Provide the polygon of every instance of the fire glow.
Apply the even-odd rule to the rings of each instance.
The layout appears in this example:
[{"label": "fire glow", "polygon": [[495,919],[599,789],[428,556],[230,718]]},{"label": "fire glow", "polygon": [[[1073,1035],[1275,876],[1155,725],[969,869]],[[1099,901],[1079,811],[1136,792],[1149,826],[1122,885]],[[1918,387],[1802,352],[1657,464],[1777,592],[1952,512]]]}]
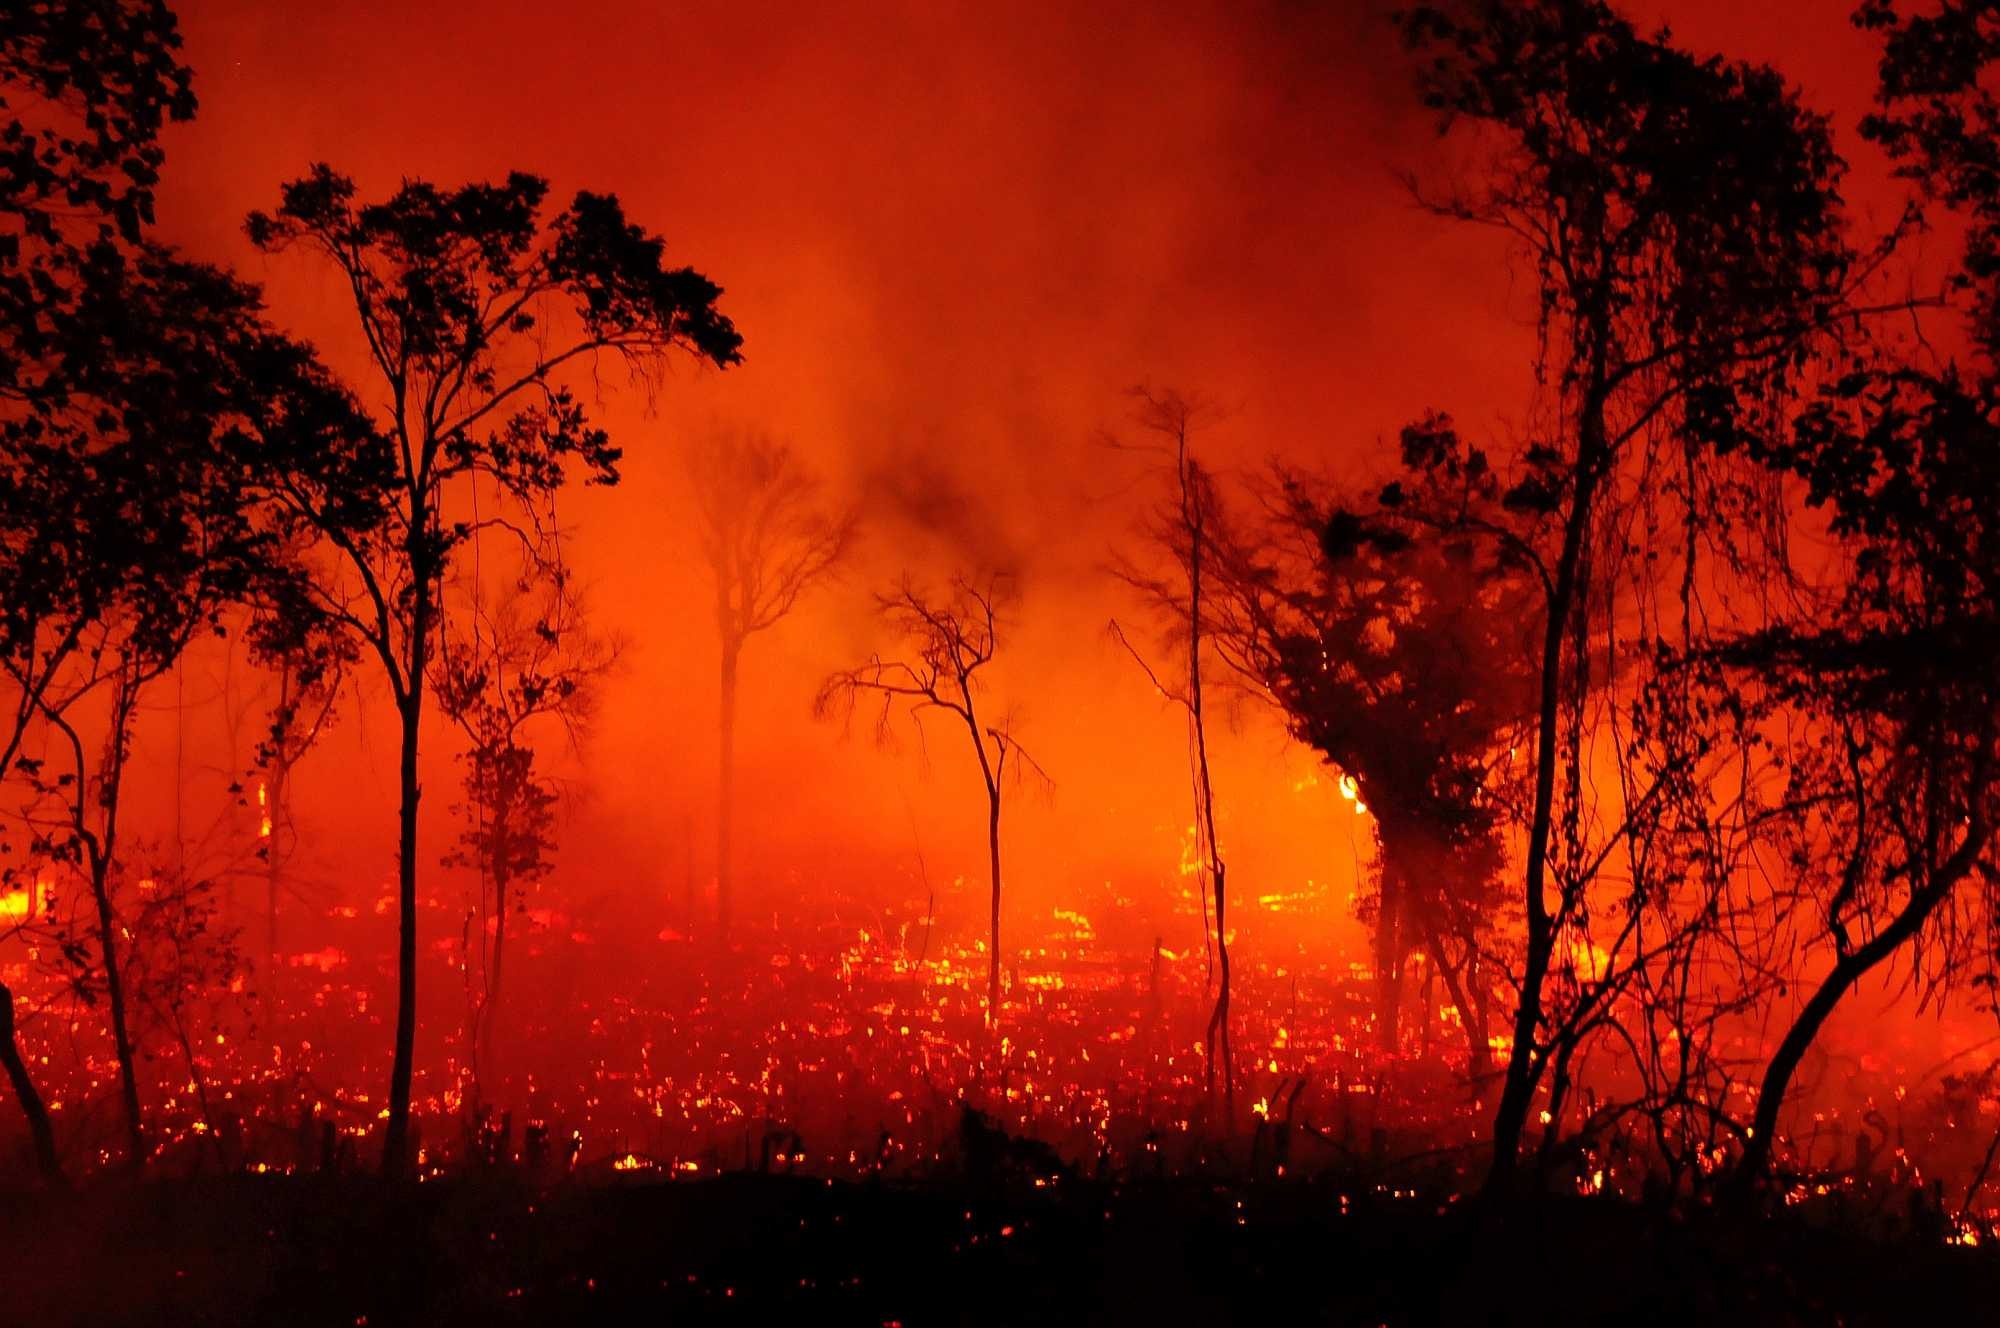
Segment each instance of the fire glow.
[{"label": "fire glow", "polygon": [[[1845,1225],[1967,1260],[2000,1238],[2000,543],[2000,111],[1995,7],[1869,0],[1825,51],[1757,52],[1755,24],[1709,14],[1700,33],[1589,0],[1229,8],[1135,25],[1084,13],[948,12],[907,32],[645,7],[466,23],[449,63],[345,10],[256,25],[139,0],[51,0],[0,20],[0,120],[23,157],[0,188],[0,716],[0,1182],[55,1195],[82,1178],[378,1178],[384,1193],[659,1195],[908,1191],[963,1219],[959,1246],[1026,1252],[1045,1236],[995,1195],[1105,1215],[1125,1185],[1186,1196],[1225,1234],[1295,1201],[1318,1219],[1522,1211]],[[519,106],[462,87],[582,35]]]}]

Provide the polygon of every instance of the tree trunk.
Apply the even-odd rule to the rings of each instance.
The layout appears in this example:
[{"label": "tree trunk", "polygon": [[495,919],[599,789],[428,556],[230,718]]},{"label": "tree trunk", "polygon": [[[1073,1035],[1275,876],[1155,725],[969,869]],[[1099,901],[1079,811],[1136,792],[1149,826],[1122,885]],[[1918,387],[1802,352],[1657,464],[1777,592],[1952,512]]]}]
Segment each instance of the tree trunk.
[{"label": "tree trunk", "polygon": [[1512,1189],[1518,1170],[1520,1145],[1542,1068],[1534,1053],[1542,1011],[1542,991],[1552,958],[1554,927],[1545,896],[1549,846],[1551,838],[1566,630],[1576,598],[1578,574],[1595,490],[1594,468],[1602,449],[1602,403],[1594,398],[1581,413],[1585,437],[1575,472],[1576,489],[1565,525],[1564,540],[1548,604],[1538,702],[1535,785],[1524,884],[1527,936],[1522,979],[1507,1067],[1493,1129],[1493,1154],[1485,1187],[1491,1193]]},{"label": "tree trunk", "polygon": [[1435,990],[1438,973],[1438,965],[1433,954],[1426,950],[1425,957],[1424,976],[1420,994],[1419,1059],[1427,1061],[1431,1053],[1431,1038],[1435,1007]]},{"label": "tree trunk", "polygon": [[1545,1182],[1551,1170],[1562,1129],[1567,1096],[1573,1085],[1571,1072],[1574,1054],[1578,1044],[1576,1038],[1567,1036],[1561,1040],[1555,1056],[1544,1114],[1547,1118],[1536,1153],[1536,1175]]},{"label": "tree trunk", "polygon": [[738,662],[741,643],[725,635],[722,648],[720,670],[720,710],[718,764],[717,869],[717,926],[719,939],[726,944],[730,934],[733,906],[734,743],[737,703]]},{"label": "tree trunk", "polygon": [[987,1019],[989,1026],[997,1025],[1000,1008],[1001,871],[1000,840],[1001,798],[998,789],[989,789],[989,829],[990,879],[989,994]]},{"label": "tree trunk", "polygon": [[1476,1085],[1488,1078],[1492,1071],[1491,1050],[1489,1035],[1488,1003],[1480,982],[1477,957],[1473,955],[1466,960],[1462,974],[1446,970],[1447,985],[1462,1015],[1461,1024],[1465,1031],[1468,1044],[1468,1076]]},{"label": "tree trunk", "polygon": [[1218,989],[1208,1028],[1210,1093],[1214,1091],[1215,1068],[1219,1062],[1222,1071],[1224,1126],[1224,1135],[1233,1135],[1234,1119],[1234,1080],[1233,1051],[1230,1034],[1232,975],[1226,928],[1226,867],[1217,856],[1212,863],[1218,958]]},{"label": "tree trunk", "polygon": [[129,1152],[128,1164],[135,1170],[144,1166],[147,1157],[136,1076],[135,1055],[130,1033],[116,935],[116,922],[109,890],[110,861],[102,853],[92,853],[91,884],[97,915],[101,957],[104,968],[110,1022],[119,1069],[120,1090]]},{"label": "tree trunk", "polygon": [[[1487,1042],[1484,1001],[1476,995],[1476,952],[1468,938],[1464,963],[1456,966],[1449,961],[1440,931],[1431,912],[1414,908],[1427,957],[1427,987],[1432,977],[1442,978],[1447,994],[1460,1016],[1459,1022],[1467,1043],[1467,1077],[1474,1082],[1482,1080],[1491,1072],[1490,1049]],[[1430,1019],[1431,999],[1426,993],[1426,1028]]]},{"label": "tree trunk", "polygon": [[411,669],[409,694],[398,705],[401,722],[398,891],[398,1001],[388,1120],[384,1142],[383,1165],[385,1176],[400,1177],[408,1170],[409,1121],[416,1017],[417,836],[420,789],[418,778],[419,728],[421,713],[421,669]]},{"label": "tree trunk", "polygon": [[30,1075],[17,1043],[13,994],[4,984],[0,984],[0,1059],[27,1120],[38,1167],[45,1180],[60,1186],[65,1180],[55,1146],[51,1119],[45,1103]]},{"label": "tree trunk", "polygon": [[1731,1186],[1744,1193],[1761,1178],[1771,1161],[1779,1112],[1796,1069],[1839,1002],[1858,981],[1919,932],[1926,921],[1977,860],[1988,837],[1982,815],[1926,890],[1914,895],[1890,923],[1858,949],[1840,957],[1795,1018],[1768,1065],[1761,1084],[1751,1127]]},{"label": "tree trunk", "polygon": [[1405,951],[1401,938],[1404,888],[1394,869],[1385,864],[1382,875],[1375,947],[1377,990],[1377,1039],[1382,1051],[1394,1056],[1400,1049],[1400,1019]]}]

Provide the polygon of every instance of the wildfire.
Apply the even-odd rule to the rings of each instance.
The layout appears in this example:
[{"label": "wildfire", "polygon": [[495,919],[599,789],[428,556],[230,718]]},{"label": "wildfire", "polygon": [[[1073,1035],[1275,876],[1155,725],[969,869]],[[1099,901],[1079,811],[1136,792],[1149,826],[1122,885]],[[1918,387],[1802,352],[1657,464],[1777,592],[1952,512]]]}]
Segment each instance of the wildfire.
[{"label": "wildfire", "polygon": [[11,887],[0,893],[0,924],[28,922],[43,911],[47,903],[47,883],[36,879],[31,884]]},{"label": "wildfire", "polygon": [[1354,776],[1342,772],[1338,778],[1337,785],[1340,795],[1344,800],[1353,804],[1356,814],[1367,814],[1367,805],[1359,799],[1358,782]]}]

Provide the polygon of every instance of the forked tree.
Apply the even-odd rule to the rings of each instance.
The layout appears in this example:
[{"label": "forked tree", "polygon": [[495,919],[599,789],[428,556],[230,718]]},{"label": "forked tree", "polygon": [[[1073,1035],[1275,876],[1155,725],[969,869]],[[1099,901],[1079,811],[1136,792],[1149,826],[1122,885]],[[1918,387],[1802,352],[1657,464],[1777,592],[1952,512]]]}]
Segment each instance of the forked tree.
[{"label": "forked tree", "polygon": [[278,211],[250,215],[251,242],[267,252],[301,247],[332,266],[347,288],[368,358],[376,427],[348,438],[330,458],[272,457],[270,496],[319,539],[325,554],[315,600],[318,610],[354,633],[378,662],[400,719],[397,1016],[383,1159],[386,1172],[400,1175],[407,1163],[416,1012],[418,771],[421,723],[440,630],[440,592],[467,541],[483,525],[506,519],[453,507],[455,488],[484,478],[524,507],[554,494],[579,470],[587,483],[615,484],[620,453],[561,376],[617,361],[648,384],[674,352],[723,368],[738,361],[741,338],[715,304],[721,289],[692,268],[668,266],[664,241],[628,221],[615,196],[584,192],[547,217],[547,183],[529,174],[448,189],[408,180],[381,203],[360,203],[354,182],[323,165],[284,187]]},{"label": "forked tree", "polygon": [[712,584],[719,650],[718,806],[716,861],[716,921],[718,937],[727,942],[734,908],[735,739],[740,655],[749,638],[782,622],[806,593],[834,573],[852,544],[859,516],[855,509],[827,505],[819,482],[788,445],[763,435],[716,430],[689,449],[685,465],[695,504],[701,555]]},{"label": "forked tree", "polygon": [[997,1026],[1000,1004],[1002,896],[1001,846],[1003,795],[1010,779],[1031,778],[1048,787],[1049,777],[1017,741],[1007,718],[995,722],[981,716],[982,672],[993,661],[998,645],[999,607],[1006,602],[1006,582],[997,576],[978,583],[960,574],[942,597],[921,590],[907,577],[895,592],[878,596],[881,614],[909,651],[899,658],[876,655],[860,666],[829,675],[813,702],[816,715],[849,714],[864,696],[880,700],[876,732],[885,739],[897,705],[904,705],[919,726],[930,711],[943,711],[965,733],[978,766],[987,800],[990,898],[987,1025]]}]

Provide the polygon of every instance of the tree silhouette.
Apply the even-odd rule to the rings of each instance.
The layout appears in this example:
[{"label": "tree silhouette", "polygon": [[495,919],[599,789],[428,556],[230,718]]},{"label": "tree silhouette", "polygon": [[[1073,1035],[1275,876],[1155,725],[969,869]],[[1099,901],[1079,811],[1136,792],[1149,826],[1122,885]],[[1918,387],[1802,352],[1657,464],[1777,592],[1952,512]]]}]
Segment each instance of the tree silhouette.
[{"label": "tree silhouette", "polygon": [[1566,933],[1581,919],[1588,873],[1567,872],[1551,906],[1552,852],[1586,863],[1597,851],[1582,844],[1584,793],[1576,776],[1582,706],[1592,634],[1592,577],[1606,514],[1637,481],[1632,461],[1670,430],[1686,447],[1714,454],[1738,447],[1759,409],[1797,368],[1803,348],[1847,303],[1855,263],[1840,233],[1839,166],[1823,120],[1805,111],[1774,70],[1693,57],[1660,38],[1645,38],[1598,0],[1479,0],[1463,8],[1416,7],[1400,21],[1423,59],[1422,95],[1486,157],[1461,183],[1442,192],[1419,188],[1418,197],[1441,216],[1501,229],[1533,270],[1538,302],[1542,422],[1504,499],[1514,511],[1533,517],[1519,549],[1543,589],[1532,785],[1521,896],[1527,926],[1511,1052],[1495,1118],[1489,1190],[1512,1187],[1525,1123],[1547,1065],[1544,993]]},{"label": "tree silhouette", "polygon": [[524,506],[556,492],[575,468],[591,483],[614,484],[620,454],[559,374],[613,356],[640,376],[657,371],[673,351],[725,368],[739,359],[739,334],[715,306],[720,289],[691,268],[666,266],[664,242],[627,221],[615,197],[586,192],[546,219],[547,182],[528,174],[450,189],[410,180],[381,203],[357,204],[354,182],[322,165],[285,187],[276,213],[253,213],[246,226],[252,242],[268,253],[300,245],[331,264],[346,283],[368,351],[378,425],[345,441],[336,456],[275,468],[273,495],[320,538],[329,555],[314,599],[319,610],[364,640],[388,683],[400,722],[398,1010],[383,1163],[391,1175],[406,1168],[416,1003],[418,755],[427,680],[438,648],[439,589],[471,534],[499,518],[455,515],[446,498],[456,480],[486,477]]},{"label": "tree silhouette", "polygon": [[714,590],[720,658],[717,856],[717,931],[723,942],[728,939],[733,907],[734,744],[738,701],[738,668],[741,651],[751,637],[776,625],[791,612],[803,595],[834,572],[852,544],[859,514],[853,509],[830,511],[821,501],[820,485],[787,445],[761,435],[716,431],[690,449],[685,463],[695,501],[701,554]]},{"label": "tree silhouette", "polygon": [[[159,0],[57,0],[0,12],[0,314],[0,586],[0,661],[16,689],[0,740],[0,778],[22,777],[42,795],[29,831],[37,849],[80,868],[92,896],[99,964],[110,991],[130,1163],[145,1159],[119,953],[122,930],[107,903],[117,855],[117,807],[139,691],[173,665],[194,635],[220,629],[230,605],[258,604],[263,635],[289,572],[259,515],[249,453],[264,445],[312,456],[356,417],[305,350],[266,327],[255,290],[143,239],[163,158],[158,131],[194,111],[174,15]],[[24,743],[52,737],[65,770],[24,755]],[[110,723],[86,739],[91,710]]]},{"label": "tree silhouette", "polygon": [[[0,256],[8,268],[59,272],[81,246],[112,241],[136,242],[153,217],[153,197],[164,155],[157,136],[167,123],[193,117],[192,71],[178,59],[181,41],[175,16],[163,0],[53,0],[49,3],[8,7],[0,17],[0,78],[7,85],[7,127],[0,135],[0,207],[21,225]],[[53,293],[48,282],[20,282],[11,278],[0,285],[0,317],[14,330],[33,325]]]},{"label": "tree silhouette", "polygon": [[[1962,901],[1962,886],[2000,869],[1992,857],[2000,752],[2000,700],[1990,668],[2000,637],[2000,389],[2000,170],[2000,101],[1990,87],[2000,39],[1991,5],[1950,1],[1923,15],[1902,16],[1887,0],[1868,0],[1856,20],[1883,40],[1876,112],[1863,125],[1927,204],[1951,214],[1961,246],[1947,280],[1947,311],[1971,350],[1963,364],[1865,343],[1848,351],[1792,429],[1758,450],[1768,462],[1797,476],[1845,550],[1847,575],[1809,615],[1748,638],[1722,653],[1738,691],[1749,677],[1777,704],[1812,715],[1817,735],[1794,767],[1797,815],[1787,826],[1793,866],[1820,908],[1819,942],[1832,961],[1807,989],[1764,1073],[1738,1170],[1743,1188],[1762,1179],[1774,1156],[1779,1115],[1798,1065],[1834,1010],[1864,976],[1908,952],[1915,976],[1936,990],[1967,966],[1967,937],[1991,935],[1990,900]],[[1986,913],[1977,923],[1960,917],[1961,903]]]},{"label": "tree silhouette", "polygon": [[12,989],[0,982],[0,1067],[4,1069],[28,1124],[37,1166],[45,1181],[54,1184],[64,1183],[64,1173],[55,1141],[52,1121],[46,1102],[35,1083],[20,1049],[16,1033],[16,1004]]},{"label": "tree silhouette", "polygon": [[[286,597],[292,571],[258,505],[253,453],[266,447],[310,453],[358,418],[305,351],[263,325],[256,294],[222,274],[151,247],[124,251],[102,244],[93,251],[74,301],[49,322],[47,346],[65,371],[17,388],[15,411],[0,426],[0,661],[18,691],[0,762],[23,771],[44,799],[32,833],[41,852],[78,868],[92,894],[133,1164],[145,1158],[111,892],[132,720],[144,688],[168,672],[195,635],[219,630],[233,605],[274,605]],[[53,731],[61,766],[49,772],[22,757],[22,742],[37,727]],[[94,737],[83,729],[101,715],[106,726]]]},{"label": "tree silhouette", "polygon": [[927,711],[943,710],[964,728],[977,761],[987,797],[990,899],[987,1025],[996,1026],[999,1017],[1002,899],[1001,834],[1003,794],[1010,778],[1032,777],[1047,785],[1049,777],[1015,739],[1010,721],[993,722],[980,717],[981,673],[993,660],[998,646],[998,608],[1005,603],[1006,584],[997,576],[981,583],[956,575],[946,596],[938,597],[919,590],[907,577],[896,592],[877,597],[882,615],[912,653],[906,658],[886,659],[878,655],[858,667],[833,673],[823,683],[814,701],[815,715],[850,714],[862,695],[880,697],[877,734],[885,736],[896,705],[903,702],[920,727]]},{"label": "tree silhouette", "polygon": [[[250,774],[257,782],[258,846],[265,886],[264,989],[270,992],[279,972],[280,908],[285,886],[285,871],[298,845],[291,795],[294,770],[335,722],[337,702],[348,671],[354,662],[356,642],[348,634],[326,630],[327,624],[307,606],[291,612],[281,608],[267,615],[268,626],[262,643],[267,667],[276,674],[276,694],[270,698],[266,731],[257,745],[255,766]],[[294,566],[301,560],[304,550],[290,549],[284,556]]]},{"label": "tree silhouette", "polygon": [[1213,477],[1191,453],[1191,436],[1203,413],[1203,404],[1175,392],[1134,389],[1138,425],[1158,441],[1141,449],[1171,468],[1170,494],[1148,518],[1143,536],[1175,569],[1164,575],[1130,560],[1122,560],[1114,570],[1168,624],[1168,650],[1182,657],[1180,676],[1165,680],[1113,621],[1112,628],[1160,694],[1184,711],[1187,720],[1196,848],[1207,876],[1213,905],[1216,994],[1204,1040],[1206,1085],[1212,1097],[1221,1084],[1225,1128],[1234,1127],[1234,1069],[1230,1027],[1231,965],[1228,944],[1226,865],[1216,834],[1214,789],[1210,769],[1203,670],[1204,655],[1213,651],[1216,610],[1211,606],[1222,515]]},{"label": "tree silhouette", "polygon": [[[1374,915],[1379,1037],[1386,1050],[1398,1050],[1403,971],[1410,952],[1423,951],[1463,1017],[1471,1076],[1484,1078],[1489,1056],[1487,1021],[1494,983],[1492,943],[1502,904],[1495,887],[1502,857],[1504,755],[1530,714],[1532,584],[1510,548],[1494,549],[1470,530],[1418,540],[1391,522],[1353,512],[1304,475],[1280,469],[1266,503],[1270,529],[1253,540],[1241,538],[1221,556],[1219,635],[1226,660],[1281,709],[1293,734],[1333,765],[1371,812],[1378,847]],[[1404,430],[1398,500],[1466,515],[1497,510],[1500,486],[1483,452],[1462,442],[1448,419],[1434,416]]]}]

